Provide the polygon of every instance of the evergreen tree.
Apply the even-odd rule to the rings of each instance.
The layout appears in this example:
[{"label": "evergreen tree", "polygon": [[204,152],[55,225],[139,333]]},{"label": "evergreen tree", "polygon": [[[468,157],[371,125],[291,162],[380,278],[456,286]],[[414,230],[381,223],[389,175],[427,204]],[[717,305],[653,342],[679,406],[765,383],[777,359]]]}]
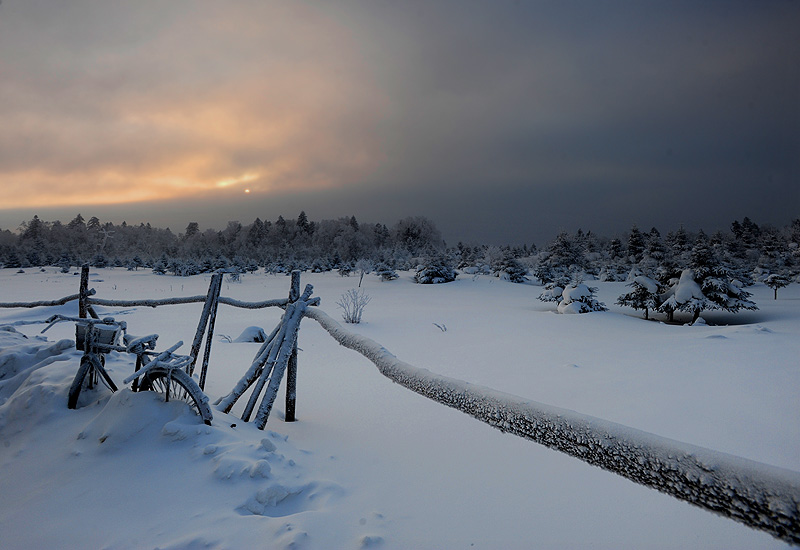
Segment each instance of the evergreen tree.
[{"label": "evergreen tree", "polygon": [[720,309],[734,313],[742,309],[753,310],[759,309],[749,298],[750,294],[732,283],[728,271],[722,266],[711,263],[711,259],[706,253],[704,243],[699,242],[692,251],[693,264],[696,269],[691,268],[683,270],[677,283],[673,283],[663,298],[665,298],[659,306],[659,310],[667,313],[671,322],[675,311],[684,311],[692,314],[692,324],[696,321],[702,311]]},{"label": "evergreen tree", "polygon": [[296,224],[298,229],[306,233],[310,233],[310,227],[311,227],[306,214],[305,211],[301,211],[298,216]]},{"label": "evergreen tree", "polygon": [[456,272],[451,266],[445,257],[440,255],[435,257],[429,258],[422,265],[418,267],[414,277],[415,282],[421,284],[435,284],[451,282],[455,280],[457,276]]},{"label": "evergreen tree", "polygon": [[68,223],[67,228],[74,231],[80,230],[81,231],[86,229],[85,220],[79,212],[75,218]]},{"label": "evergreen tree", "polygon": [[633,263],[637,263],[642,260],[646,245],[644,237],[636,225],[634,225],[629,233],[628,242],[628,255]]},{"label": "evergreen tree", "polygon": [[552,243],[548,245],[535,271],[535,275],[544,283],[552,282],[565,277],[569,279],[571,275],[583,269],[586,264],[584,252],[580,247],[576,245],[566,232],[560,232]]},{"label": "evergreen tree", "polygon": [[196,222],[191,222],[187,225],[184,236],[184,240],[188,240],[195,236],[195,235],[199,234],[199,224]]},{"label": "evergreen tree", "polygon": [[558,303],[557,309],[559,313],[566,314],[571,314],[575,313],[579,314],[597,311],[607,311],[606,305],[596,299],[595,294],[598,289],[593,287],[589,287],[582,283],[577,282],[566,286],[562,292],[561,299]]},{"label": "evergreen tree", "polygon": [[399,276],[395,270],[390,267],[387,263],[383,262],[377,265],[375,269],[375,273],[380,279],[383,282],[394,280],[398,278]]},{"label": "evergreen tree", "polygon": [[649,311],[654,310],[659,306],[661,288],[658,282],[646,276],[638,275],[627,286],[632,287],[632,291],[620,296],[616,303],[621,306],[630,307],[635,310],[644,310],[645,314],[645,319],[649,319]]},{"label": "evergreen tree", "polygon": [[776,273],[777,274],[771,274],[767,276],[764,282],[769,288],[773,289],[774,293],[774,299],[777,300],[777,293],[778,289],[788,286],[791,282],[789,278],[785,275]]}]

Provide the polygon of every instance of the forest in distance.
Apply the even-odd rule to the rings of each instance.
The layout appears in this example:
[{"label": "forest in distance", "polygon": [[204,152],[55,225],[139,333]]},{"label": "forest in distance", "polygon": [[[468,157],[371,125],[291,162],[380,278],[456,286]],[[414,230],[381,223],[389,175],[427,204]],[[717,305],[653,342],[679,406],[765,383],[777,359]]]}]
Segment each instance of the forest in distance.
[{"label": "forest in distance", "polygon": [[433,220],[419,216],[405,218],[392,225],[359,223],[355,216],[311,222],[303,211],[295,219],[279,217],[274,223],[257,218],[248,226],[232,220],[224,230],[204,229],[194,221],[179,233],[145,224],[133,225],[104,222],[95,216],[86,221],[80,214],[67,223],[34,218],[21,224],[17,231],[0,230],[0,266],[8,268],[59,267],[65,272],[84,263],[96,267],[148,268],[160,273],[184,276],[213,271],[250,272],[263,268],[272,274],[297,270],[320,272],[334,270],[347,275],[361,259],[360,270],[374,271],[390,279],[393,270],[418,270],[424,265],[437,265],[449,273],[455,269],[467,274],[488,273],[519,283],[533,275],[544,284],[553,283],[562,286],[576,277],[612,281],[631,279],[631,273],[666,282],[690,267],[697,269],[699,262],[721,271],[741,287],[770,277],[792,281],[800,274],[800,217],[784,227],[758,224],[746,217],[732,222],[728,231],[690,232],[681,227],[662,235],[656,227],[644,231],[635,226],[623,235],[609,238],[589,231],[561,232],[549,243],[509,246],[465,245],[447,246]]}]

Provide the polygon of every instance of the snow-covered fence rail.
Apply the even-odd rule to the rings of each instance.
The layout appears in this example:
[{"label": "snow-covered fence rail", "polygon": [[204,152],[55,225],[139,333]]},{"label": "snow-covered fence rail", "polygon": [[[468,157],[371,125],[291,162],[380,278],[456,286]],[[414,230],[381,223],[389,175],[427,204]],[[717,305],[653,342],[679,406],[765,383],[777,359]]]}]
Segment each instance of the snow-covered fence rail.
[{"label": "snow-covered fence rail", "polygon": [[347,330],[320,309],[308,308],[304,314],[315,320],[343,346],[358,352],[374,363],[383,375],[414,392],[461,411],[505,432],[526,438],[690,503],[770,534],[789,543],[800,545],[800,473],[783,469],[655,435],[622,425],[561,408],[554,407],[433,373],[401,361],[375,341]]},{"label": "snow-covered fence rail", "polygon": [[[119,300],[104,299],[92,297],[87,300],[92,305],[100,305],[108,307],[157,307],[171,305],[178,305],[194,303],[204,303],[207,297],[203,295],[196,296],[159,299]],[[275,299],[256,302],[246,302],[220,296],[219,303],[235,307],[247,309],[260,309],[270,307],[285,307],[289,299]],[[0,308],[27,308],[57,306],[62,305],[80,298],[79,293],[55,300],[31,302],[0,302]]]},{"label": "snow-covered fence rail", "polygon": [[30,302],[0,302],[0,308],[24,308],[47,307],[58,306],[80,299],[80,294],[75,294],[54,300]]},{"label": "snow-covered fence rail", "polygon": [[[151,300],[114,300],[94,298],[90,298],[89,302],[94,305],[100,305],[108,307],[156,307],[170,305],[177,305],[193,303],[204,303],[207,297],[204,294],[199,296],[181,297]],[[288,303],[288,299],[275,299],[256,302],[246,302],[226,297],[220,296],[218,300],[220,304],[224,304],[235,307],[247,309],[260,309],[270,307],[284,307]]]}]

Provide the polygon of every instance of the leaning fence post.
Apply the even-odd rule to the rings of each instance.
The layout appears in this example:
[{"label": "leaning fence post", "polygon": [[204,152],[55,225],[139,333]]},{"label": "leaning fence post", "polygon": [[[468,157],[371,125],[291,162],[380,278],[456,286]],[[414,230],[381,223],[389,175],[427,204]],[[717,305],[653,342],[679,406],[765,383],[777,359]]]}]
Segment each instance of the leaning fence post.
[{"label": "leaning fence post", "polygon": [[[221,287],[222,273],[216,273],[211,276],[211,281],[202,313],[200,318],[195,336],[192,344],[190,354],[193,358],[188,370],[188,374],[192,376],[198,357],[202,341],[212,310],[216,313],[216,306],[218,303]],[[206,354],[210,353],[210,346],[207,342],[206,350]],[[209,341],[212,334],[208,334]],[[207,365],[207,358],[203,360]]]},{"label": "leaning fence post", "polygon": [[[296,418],[296,393],[297,371],[297,343],[295,339],[291,354],[289,358],[286,374],[286,391],[285,422],[293,422]],[[294,303],[300,298],[300,271],[296,270],[291,272],[291,283],[289,297],[289,303]]]},{"label": "leaning fence post", "polygon": [[[219,303],[219,298],[221,290],[222,278],[222,274],[217,274],[216,284],[214,294],[215,297],[212,305],[208,322],[208,331],[201,369],[199,384],[200,389],[204,391],[204,388],[210,355],[214,331],[216,316]],[[212,277],[212,281],[214,281],[213,276]]]}]

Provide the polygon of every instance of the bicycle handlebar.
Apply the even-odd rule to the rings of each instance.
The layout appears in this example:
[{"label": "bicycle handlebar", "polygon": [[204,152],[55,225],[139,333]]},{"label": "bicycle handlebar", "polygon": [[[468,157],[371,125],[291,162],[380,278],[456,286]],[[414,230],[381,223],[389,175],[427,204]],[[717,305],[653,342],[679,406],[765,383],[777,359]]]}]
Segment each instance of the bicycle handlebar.
[{"label": "bicycle handlebar", "polygon": [[126,332],[127,324],[125,321],[116,321],[113,317],[108,317],[101,319],[90,319],[66,316],[60,314],[56,314],[47,319],[48,326],[40,332],[44,333],[57,323],[63,321],[70,321],[87,326],[91,326],[99,324],[106,325],[117,326],[121,328],[123,332]]}]

